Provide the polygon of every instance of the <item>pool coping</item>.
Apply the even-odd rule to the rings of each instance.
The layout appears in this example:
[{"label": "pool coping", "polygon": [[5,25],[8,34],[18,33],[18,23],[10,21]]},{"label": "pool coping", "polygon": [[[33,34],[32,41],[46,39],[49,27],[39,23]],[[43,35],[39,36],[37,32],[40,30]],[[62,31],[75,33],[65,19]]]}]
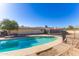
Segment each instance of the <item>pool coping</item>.
[{"label": "pool coping", "polygon": [[[28,48],[21,49],[10,51],[4,52],[0,52],[0,56],[29,56],[33,54],[35,54],[44,50],[48,49],[61,43],[62,43],[62,38],[60,36],[50,35],[41,35],[44,36],[52,36],[57,38],[57,40],[55,40],[55,41],[44,44],[32,47]],[[42,36],[40,35],[28,35],[31,36]]]}]

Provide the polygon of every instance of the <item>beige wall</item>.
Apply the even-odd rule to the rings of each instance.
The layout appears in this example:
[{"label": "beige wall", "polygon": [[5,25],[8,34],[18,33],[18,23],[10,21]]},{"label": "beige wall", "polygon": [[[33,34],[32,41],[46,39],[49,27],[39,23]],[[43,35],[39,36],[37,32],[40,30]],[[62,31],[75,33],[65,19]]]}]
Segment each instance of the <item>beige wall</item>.
[{"label": "beige wall", "polygon": [[21,34],[22,33],[26,34],[33,33],[42,33],[44,32],[40,30],[42,29],[38,29],[34,28],[36,29],[32,28],[34,29],[30,28],[26,28],[28,29],[23,29],[13,30],[11,31],[11,35],[13,33],[17,33]]},{"label": "beige wall", "polygon": [[71,33],[75,33],[73,32],[78,33],[79,33],[79,30],[67,30],[67,32]]}]

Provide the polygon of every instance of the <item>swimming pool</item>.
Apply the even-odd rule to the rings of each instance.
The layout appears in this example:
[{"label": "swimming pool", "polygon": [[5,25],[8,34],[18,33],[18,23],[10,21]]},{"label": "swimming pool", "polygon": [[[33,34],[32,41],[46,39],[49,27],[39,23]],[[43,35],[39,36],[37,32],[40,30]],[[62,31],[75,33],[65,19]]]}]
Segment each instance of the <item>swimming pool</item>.
[{"label": "swimming pool", "polygon": [[55,41],[57,38],[55,37],[41,36],[37,36],[39,37],[36,36],[34,37],[25,37],[13,38],[5,40],[0,40],[0,52],[3,52],[15,50],[26,48],[30,48],[31,47],[40,45],[44,44]]}]

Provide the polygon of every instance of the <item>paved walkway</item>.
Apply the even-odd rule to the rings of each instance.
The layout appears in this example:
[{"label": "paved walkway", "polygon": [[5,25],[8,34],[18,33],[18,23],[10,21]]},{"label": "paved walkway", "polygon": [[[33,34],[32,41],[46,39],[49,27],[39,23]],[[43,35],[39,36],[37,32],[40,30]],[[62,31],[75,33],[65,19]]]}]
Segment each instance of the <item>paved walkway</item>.
[{"label": "paved walkway", "polygon": [[63,43],[51,48],[51,49],[44,51],[40,53],[38,53],[38,56],[79,56],[79,34],[76,34],[74,38],[74,34],[70,34],[72,35],[67,35],[67,43]]}]

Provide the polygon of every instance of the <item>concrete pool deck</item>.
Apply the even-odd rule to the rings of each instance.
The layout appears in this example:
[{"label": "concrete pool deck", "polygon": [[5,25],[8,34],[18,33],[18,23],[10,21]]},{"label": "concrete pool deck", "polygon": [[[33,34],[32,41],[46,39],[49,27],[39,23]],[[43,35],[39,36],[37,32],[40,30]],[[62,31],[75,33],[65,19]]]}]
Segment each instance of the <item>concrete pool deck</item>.
[{"label": "concrete pool deck", "polygon": [[57,38],[58,39],[52,42],[40,45],[28,48],[20,49],[6,52],[0,52],[0,56],[27,56],[36,55],[37,53],[50,48],[59,44],[62,43],[62,38],[58,36],[48,35],[28,35],[31,36],[52,36]]}]

